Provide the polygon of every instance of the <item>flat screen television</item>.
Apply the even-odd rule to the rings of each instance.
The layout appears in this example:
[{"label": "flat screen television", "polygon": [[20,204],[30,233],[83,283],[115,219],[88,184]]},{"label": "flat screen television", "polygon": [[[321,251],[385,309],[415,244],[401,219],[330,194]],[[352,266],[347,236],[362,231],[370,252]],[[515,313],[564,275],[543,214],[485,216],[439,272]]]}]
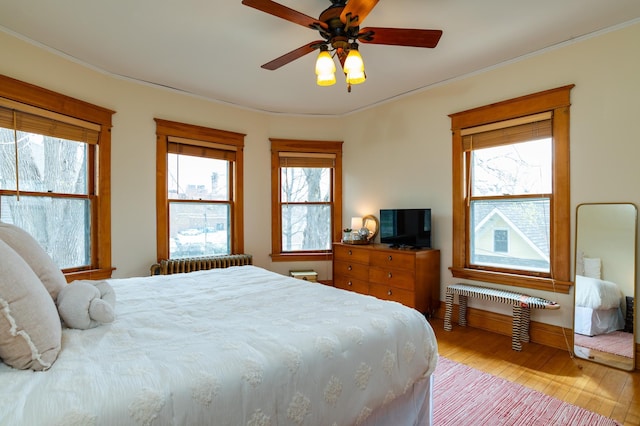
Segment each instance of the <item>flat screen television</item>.
[{"label": "flat screen television", "polygon": [[381,243],[400,248],[406,247],[411,248],[431,248],[431,209],[424,208],[422,209],[380,209],[380,239]]}]

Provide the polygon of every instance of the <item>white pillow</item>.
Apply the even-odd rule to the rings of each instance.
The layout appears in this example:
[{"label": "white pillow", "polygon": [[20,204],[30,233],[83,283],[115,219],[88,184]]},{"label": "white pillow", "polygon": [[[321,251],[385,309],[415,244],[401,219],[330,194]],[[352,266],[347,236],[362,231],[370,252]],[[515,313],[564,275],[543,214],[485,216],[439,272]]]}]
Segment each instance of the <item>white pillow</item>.
[{"label": "white pillow", "polygon": [[6,364],[18,369],[46,370],[52,366],[61,349],[61,324],[55,304],[35,273],[22,257],[4,242],[0,240],[0,358]]},{"label": "white pillow", "polygon": [[592,258],[584,257],[583,260],[584,272],[584,276],[597,279],[601,279],[601,258]]},{"label": "white pillow", "polygon": [[49,255],[29,233],[14,225],[0,222],[0,239],[6,243],[22,257],[36,274],[51,296],[54,302],[59,292],[67,283],[65,278],[60,269]]}]

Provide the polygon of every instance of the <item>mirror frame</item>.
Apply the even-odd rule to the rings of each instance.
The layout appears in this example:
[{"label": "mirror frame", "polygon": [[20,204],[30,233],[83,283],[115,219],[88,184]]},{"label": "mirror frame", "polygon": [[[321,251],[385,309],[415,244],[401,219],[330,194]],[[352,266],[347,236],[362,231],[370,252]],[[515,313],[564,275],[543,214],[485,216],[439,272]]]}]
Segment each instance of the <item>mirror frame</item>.
[{"label": "mirror frame", "polygon": [[367,242],[373,242],[375,238],[379,232],[379,222],[378,218],[373,215],[367,215],[362,218],[363,227],[369,229],[369,234],[367,238]]},{"label": "mirror frame", "polygon": [[[574,272],[573,270],[574,281],[573,326],[574,333],[573,350],[574,355],[578,358],[606,365],[623,370],[632,371],[636,369],[637,355],[636,357],[637,347],[636,339],[637,335],[637,297],[638,293],[637,288],[637,269],[638,215],[638,208],[634,203],[628,202],[615,203],[604,202],[602,203],[582,203],[576,206],[575,229]],[[633,309],[632,356],[630,361],[628,357],[596,351],[593,355],[590,350],[586,355],[576,350],[577,346],[575,342],[577,283],[579,252],[583,250],[579,245],[580,238],[579,233],[579,228],[580,222],[579,217],[580,208],[587,206],[628,206],[633,208],[633,264],[632,262],[633,274],[632,284],[633,292]],[[624,298],[621,303],[625,303]]]}]

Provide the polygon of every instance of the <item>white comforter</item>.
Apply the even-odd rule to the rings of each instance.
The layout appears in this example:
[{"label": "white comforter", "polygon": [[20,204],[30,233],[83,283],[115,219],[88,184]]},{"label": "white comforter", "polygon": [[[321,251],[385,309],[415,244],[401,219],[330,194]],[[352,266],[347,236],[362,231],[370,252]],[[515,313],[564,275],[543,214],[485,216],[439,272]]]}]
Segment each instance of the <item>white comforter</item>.
[{"label": "white comforter", "polygon": [[303,425],[351,425],[363,422],[372,411],[411,389],[413,383],[424,380],[432,373],[437,361],[437,348],[433,330],[419,313],[402,305],[283,276],[252,266],[245,266],[176,275],[109,280],[117,294],[116,322],[88,330],[64,330],[61,355],[48,372],[19,371],[0,364],[0,425]]},{"label": "white comforter", "polygon": [[609,281],[583,276],[578,274],[576,277],[576,298],[575,302],[576,306],[580,306],[595,309],[608,309],[619,308],[623,294],[617,284]]}]

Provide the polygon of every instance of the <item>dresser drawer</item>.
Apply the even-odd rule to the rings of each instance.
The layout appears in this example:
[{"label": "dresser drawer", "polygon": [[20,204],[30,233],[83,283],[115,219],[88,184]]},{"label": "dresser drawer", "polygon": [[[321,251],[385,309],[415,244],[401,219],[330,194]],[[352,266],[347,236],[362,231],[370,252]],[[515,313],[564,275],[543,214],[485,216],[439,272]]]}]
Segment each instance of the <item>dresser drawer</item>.
[{"label": "dresser drawer", "polygon": [[415,289],[415,275],[414,271],[400,269],[396,269],[377,267],[372,267],[369,271],[369,278],[370,282],[398,288],[400,288],[412,291]]},{"label": "dresser drawer", "polygon": [[337,277],[334,281],[334,287],[342,289],[347,290],[353,291],[362,294],[368,294],[369,290],[369,284],[366,280],[362,280],[346,277]]},{"label": "dresser drawer", "polygon": [[369,264],[369,250],[361,248],[345,246],[334,246],[334,259],[340,261],[351,262],[355,262],[365,264]]},{"label": "dresser drawer", "polygon": [[393,287],[377,284],[372,283],[369,287],[369,294],[380,299],[386,300],[390,300],[398,302],[402,304],[410,307],[415,308],[415,293],[410,291]]},{"label": "dresser drawer", "polygon": [[412,253],[395,252],[385,251],[379,251],[371,253],[371,264],[373,264],[387,268],[395,268],[411,270],[415,269],[416,256]]},{"label": "dresser drawer", "polygon": [[367,281],[369,273],[369,269],[367,265],[353,262],[345,261],[334,261],[334,275],[348,277]]}]

